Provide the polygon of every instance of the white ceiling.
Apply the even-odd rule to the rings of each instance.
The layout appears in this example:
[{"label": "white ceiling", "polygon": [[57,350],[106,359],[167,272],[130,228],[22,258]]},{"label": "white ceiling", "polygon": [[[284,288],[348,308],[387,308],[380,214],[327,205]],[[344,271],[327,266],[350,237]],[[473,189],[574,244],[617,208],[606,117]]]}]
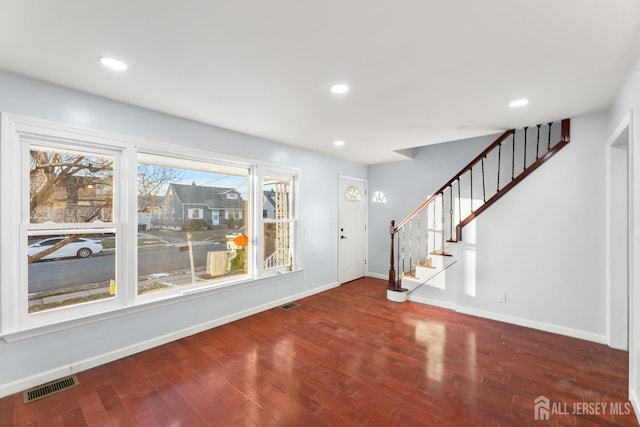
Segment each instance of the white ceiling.
[{"label": "white ceiling", "polygon": [[[386,162],[405,158],[393,151],[451,140],[455,140],[607,109],[625,76],[640,53],[640,0],[623,0],[172,0],[0,0],[0,68],[136,105],[369,164]],[[122,74],[104,68],[96,60],[102,54],[126,60],[130,68]],[[348,82],[352,91],[340,97],[329,94],[329,86],[336,82]],[[521,97],[529,98],[529,106],[511,110],[507,103]],[[333,140],[344,139],[344,147],[333,147]]]}]

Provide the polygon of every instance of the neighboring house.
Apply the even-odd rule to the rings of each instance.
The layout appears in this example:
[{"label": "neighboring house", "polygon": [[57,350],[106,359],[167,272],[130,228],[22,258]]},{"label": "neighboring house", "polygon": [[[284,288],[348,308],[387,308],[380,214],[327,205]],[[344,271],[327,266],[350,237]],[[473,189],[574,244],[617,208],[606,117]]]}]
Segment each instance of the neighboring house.
[{"label": "neighboring house", "polygon": [[37,205],[33,207],[32,220],[39,222],[53,222],[60,223],[98,220],[106,222],[111,220],[111,208],[112,188],[110,183],[106,183],[102,180],[91,177],[79,176],[69,176],[55,185],[52,191],[38,199]]},{"label": "neighboring house", "polygon": [[245,218],[244,212],[245,208],[245,202],[239,192],[232,188],[197,186],[195,182],[190,185],[176,184],[172,183],[168,187],[163,206],[165,225],[172,225],[181,226],[185,221],[198,219],[203,220],[209,225],[213,226],[220,225],[226,225],[230,228],[239,228],[243,226]]},{"label": "neighboring house", "polygon": [[276,203],[275,196],[276,194],[274,190],[263,191],[263,218],[267,218],[274,219],[275,217]]}]

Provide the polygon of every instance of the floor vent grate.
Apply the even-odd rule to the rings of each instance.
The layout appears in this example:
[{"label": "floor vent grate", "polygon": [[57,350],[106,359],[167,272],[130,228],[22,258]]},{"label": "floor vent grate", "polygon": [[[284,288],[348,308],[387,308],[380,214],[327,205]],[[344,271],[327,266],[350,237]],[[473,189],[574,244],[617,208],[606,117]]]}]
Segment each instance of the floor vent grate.
[{"label": "floor vent grate", "polygon": [[290,303],[289,303],[282,306],[280,308],[284,310],[291,310],[296,308],[299,307],[299,304],[294,302]]},{"label": "floor vent grate", "polygon": [[43,398],[61,391],[63,391],[79,384],[76,375],[67,377],[38,386],[28,390],[24,391],[23,395],[24,403],[29,403]]}]

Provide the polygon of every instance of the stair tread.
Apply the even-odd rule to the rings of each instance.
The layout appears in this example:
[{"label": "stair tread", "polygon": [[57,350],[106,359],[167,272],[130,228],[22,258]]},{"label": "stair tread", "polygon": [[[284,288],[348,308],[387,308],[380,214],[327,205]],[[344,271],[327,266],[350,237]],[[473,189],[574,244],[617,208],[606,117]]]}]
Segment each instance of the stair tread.
[{"label": "stair tread", "polygon": [[453,256],[452,254],[448,253],[444,253],[441,251],[434,251],[429,253],[431,254],[429,255],[446,256]]}]

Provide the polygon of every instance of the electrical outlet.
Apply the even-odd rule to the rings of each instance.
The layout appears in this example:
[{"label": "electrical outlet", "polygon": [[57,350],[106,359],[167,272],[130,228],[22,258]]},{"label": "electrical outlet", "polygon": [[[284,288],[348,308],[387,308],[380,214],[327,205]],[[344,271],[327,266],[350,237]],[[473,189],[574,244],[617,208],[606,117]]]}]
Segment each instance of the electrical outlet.
[{"label": "electrical outlet", "polygon": [[501,303],[506,303],[506,292],[499,291],[497,295],[497,301]]}]

